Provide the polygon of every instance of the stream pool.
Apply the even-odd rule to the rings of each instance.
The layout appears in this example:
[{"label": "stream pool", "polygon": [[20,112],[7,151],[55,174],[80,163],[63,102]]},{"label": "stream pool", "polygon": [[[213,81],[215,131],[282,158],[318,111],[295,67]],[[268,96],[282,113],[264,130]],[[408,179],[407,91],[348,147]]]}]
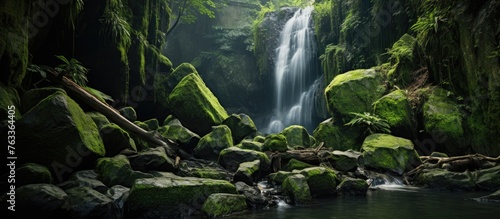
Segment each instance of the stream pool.
[{"label": "stream pool", "polygon": [[344,218],[403,218],[419,218],[432,219],[455,218],[463,218],[486,219],[500,218],[500,203],[490,202],[479,202],[472,199],[490,194],[492,192],[454,192],[432,191],[412,187],[400,186],[381,186],[378,190],[368,190],[366,197],[335,197],[327,199],[315,199],[313,204],[305,206],[291,206],[282,202],[277,206],[266,209],[253,211],[242,214],[225,217],[225,218],[258,219],[296,219],[319,218],[331,219]]}]

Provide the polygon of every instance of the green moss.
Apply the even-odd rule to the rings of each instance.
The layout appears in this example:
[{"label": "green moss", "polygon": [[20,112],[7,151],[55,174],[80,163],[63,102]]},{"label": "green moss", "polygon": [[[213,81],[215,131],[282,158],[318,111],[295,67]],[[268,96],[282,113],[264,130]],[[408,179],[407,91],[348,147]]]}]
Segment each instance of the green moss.
[{"label": "green moss", "polygon": [[328,119],[319,124],[317,128],[314,130],[313,135],[316,140],[316,144],[318,145],[322,142],[324,143],[324,147],[331,148],[331,149],[344,151],[350,149],[359,150],[362,143],[363,131],[356,127],[348,126],[343,126],[345,125],[335,123],[332,119]]},{"label": "green moss", "polygon": [[192,151],[196,146],[200,140],[200,136],[195,133],[194,133],[182,126],[174,125],[170,126],[166,125],[161,127],[157,130],[164,138],[172,140],[180,144],[181,148],[187,151]]},{"label": "green moss", "polygon": [[299,205],[304,204],[308,204],[312,201],[311,192],[305,177],[304,176],[300,174],[296,174],[288,177],[283,181],[282,187],[286,195],[290,196],[290,197],[295,204]]},{"label": "green moss", "polygon": [[255,161],[245,162],[241,163],[238,168],[237,172],[241,172],[247,176],[251,177],[259,171],[260,164],[260,160],[253,160]]},{"label": "green moss", "polygon": [[222,164],[225,168],[229,170],[236,171],[240,163],[245,162],[253,161],[257,159],[260,160],[260,168],[264,173],[268,171],[270,167],[271,161],[267,154],[262,152],[255,151],[253,150],[241,149],[237,147],[229,147],[229,148],[222,150],[219,155],[219,159],[218,163]]},{"label": "green moss", "polygon": [[121,154],[113,157],[100,158],[97,162],[96,169],[97,174],[98,172],[98,177],[106,186],[111,187],[115,185],[122,185],[126,187],[131,187],[136,179],[145,178],[150,178],[154,175],[144,173],[137,171],[133,171],[130,165],[130,163],[126,156]]},{"label": "green moss", "polygon": [[247,208],[245,196],[241,195],[214,193],[209,196],[205,202],[202,207],[202,211],[210,217],[219,217],[227,215],[236,212],[243,211]]},{"label": "green moss", "polygon": [[317,197],[336,195],[336,187],[339,182],[339,180],[337,176],[333,170],[322,167],[311,167],[298,171],[299,170],[292,171],[304,175],[307,180],[307,184],[308,184],[312,195]]},{"label": "green moss", "polygon": [[280,171],[273,173],[269,174],[269,178],[275,183],[278,184],[282,184],[287,177],[297,174],[295,173],[294,173],[286,171]]},{"label": "green moss", "polygon": [[288,145],[286,137],[282,134],[271,134],[267,136],[264,142],[263,147],[267,148],[272,151],[276,151],[283,152],[288,150]]},{"label": "green moss", "polygon": [[153,119],[150,119],[143,122],[148,126],[149,130],[157,130],[159,127],[159,121],[155,118],[151,118]]},{"label": "green moss", "polygon": [[263,136],[255,136],[253,140],[253,141],[261,143],[264,143],[265,139],[265,137]]},{"label": "green moss", "polygon": [[263,151],[263,143],[256,142],[251,140],[244,140],[240,142],[241,143],[235,146],[238,147],[242,149],[246,149],[258,151]]},{"label": "green moss", "polygon": [[233,146],[233,141],[230,128],[225,125],[218,126],[214,126],[212,132],[202,137],[194,150],[194,154],[200,158],[207,160],[217,161],[220,152],[225,149]]},{"label": "green moss", "polygon": [[222,123],[226,125],[231,129],[234,143],[238,143],[246,137],[250,135],[254,134],[258,131],[254,123],[251,118],[247,115],[243,114],[232,114],[226,119]]},{"label": "green moss", "polygon": [[210,132],[212,126],[221,124],[223,120],[227,118],[228,114],[220,104],[218,100],[209,89],[202,80],[196,73],[191,73],[183,78],[168,97],[168,101],[170,108],[183,124],[189,129],[198,134],[203,135]]},{"label": "green moss", "polygon": [[296,148],[307,148],[311,146],[310,137],[309,139],[309,134],[306,129],[302,126],[297,125],[293,125],[284,129],[281,133],[282,134],[286,137],[287,142],[290,147]]},{"label": "green moss", "polygon": [[100,129],[100,134],[106,149],[106,156],[113,156],[117,154],[121,151],[125,149],[129,149],[134,151],[138,151],[136,145],[134,141],[130,136],[128,132],[127,132],[117,125],[113,123],[105,125]]},{"label": "green moss", "polygon": [[373,109],[374,113],[387,121],[391,128],[391,132],[398,135],[406,137],[411,137],[412,135],[411,131],[413,126],[412,122],[413,120],[412,115],[412,111],[410,103],[406,95],[405,91],[401,90],[396,90],[384,96],[378,100],[373,104]]},{"label": "green moss", "polygon": [[[15,121],[21,117],[20,109],[21,111],[20,104],[20,99],[18,94],[16,90],[12,88],[8,87],[7,87],[0,82],[0,95],[2,98],[0,101],[0,116],[5,119],[10,118],[7,116],[11,115],[15,117]],[[13,110],[13,114],[8,112],[11,108]]]}]

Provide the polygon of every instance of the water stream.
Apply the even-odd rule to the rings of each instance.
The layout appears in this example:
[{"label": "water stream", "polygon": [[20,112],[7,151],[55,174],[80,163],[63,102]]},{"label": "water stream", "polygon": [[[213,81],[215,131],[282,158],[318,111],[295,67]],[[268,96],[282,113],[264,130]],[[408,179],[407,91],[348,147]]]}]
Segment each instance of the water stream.
[{"label": "water stream", "polygon": [[274,71],[275,75],[275,88],[276,104],[273,116],[267,128],[262,131],[268,133],[276,133],[280,132],[286,127],[293,125],[302,125],[311,132],[314,127],[314,94],[318,89],[320,80],[318,80],[317,67],[316,46],[314,36],[314,32],[310,24],[313,7],[311,6],[296,11],[293,17],[288,20],[280,34],[279,46],[276,50],[276,58]]}]

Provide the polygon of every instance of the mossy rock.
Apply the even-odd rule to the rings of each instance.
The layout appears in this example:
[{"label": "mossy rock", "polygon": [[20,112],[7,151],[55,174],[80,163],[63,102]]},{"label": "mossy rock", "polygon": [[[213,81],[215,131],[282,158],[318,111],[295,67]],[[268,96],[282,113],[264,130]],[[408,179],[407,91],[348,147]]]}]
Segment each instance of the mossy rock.
[{"label": "mossy rock", "polygon": [[330,158],[330,162],[332,165],[334,169],[345,172],[352,171],[356,170],[359,165],[358,162],[362,156],[361,152],[356,151],[349,149],[351,150],[344,151],[340,151],[336,150],[332,152]]},{"label": "mossy rock", "polygon": [[396,83],[405,86],[412,82],[412,77],[411,73],[415,71],[419,67],[415,65],[419,62],[417,54],[416,56],[417,51],[416,47],[418,46],[417,39],[409,34],[405,34],[397,41],[396,41],[388,51],[388,53],[390,56],[389,60],[392,68],[388,73],[388,77],[392,79]]},{"label": "mossy rock", "polygon": [[253,141],[261,143],[264,143],[265,141],[265,137],[263,136],[257,135],[259,136],[255,136],[253,140]]},{"label": "mossy rock", "polygon": [[227,113],[218,100],[209,89],[198,75],[193,72],[182,79],[169,96],[168,100],[170,108],[175,115],[182,123],[186,127],[201,136],[203,136],[211,131],[211,127],[220,124],[228,117]]},{"label": "mossy rock", "polygon": [[106,156],[111,157],[116,155],[123,150],[128,149],[134,151],[138,151],[134,140],[130,137],[129,133],[124,130],[114,123],[109,124],[104,126],[99,131],[106,149]]},{"label": "mossy rock", "polygon": [[229,147],[229,148],[222,150],[219,156],[218,163],[230,171],[235,172],[238,168],[241,163],[248,162],[256,160],[260,160],[260,165],[259,170],[260,168],[262,174],[266,174],[270,171],[271,161],[267,154],[260,152],[245,149],[241,149],[237,147]]},{"label": "mossy rock", "polygon": [[407,138],[413,137],[412,131],[413,127],[412,110],[411,106],[405,91],[401,90],[396,90],[384,96],[378,100],[373,104],[373,110],[376,115],[383,119],[387,120],[387,121],[391,128],[391,133],[395,135]]},{"label": "mossy rock", "polygon": [[92,170],[84,170],[73,173],[69,179],[56,185],[64,190],[67,190],[72,188],[81,187],[88,187],[93,189],[103,194],[105,194],[108,190],[109,189],[104,183],[99,180],[96,171]]},{"label": "mossy rock", "polygon": [[180,218],[190,216],[188,212],[199,212],[204,202],[211,194],[218,193],[223,193],[236,194],[236,189],[234,185],[227,181],[221,180],[208,179],[189,177],[180,177],[173,175],[167,176],[136,180],[130,191],[128,202],[128,215],[134,218],[141,218],[145,217],[152,218],[165,217]]},{"label": "mossy rock", "polygon": [[168,115],[163,122],[163,126],[169,125],[170,126],[177,125],[182,126],[182,125],[179,120],[172,115]]},{"label": "mossy rock", "polygon": [[233,178],[233,182],[237,182],[240,181],[244,182],[248,185],[253,185],[254,181],[256,181],[256,179],[260,178],[260,173],[259,169],[260,165],[260,160],[255,160],[253,161],[240,163],[240,164]]},{"label": "mossy rock", "polygon": [[307,182],[306,177],[300,174],[296,174],[286,178],[283,183],[282,186],[284,193],[289,196],[292,202],[297,205],[302,205],[309,204],[312,202],[312,198],[310,189]]},{"label": "mossy rock", "polygon": [[37,88],[28,90],[27,92],[22,95],[21,100],[21,112],[24,113],[28,112],[28,111],[36,105],[42,100],[51,95],[57,92],[61,92],[65,94],[67,93],[64,89],[56,87],[45,87],[43,88]]},{"label": "mossy rock", "polygon": [[105,155],[105,148],[96,125],[94,121],[82,111],[78,104],[62,92],[56,92],[43,100],[34,107],[21,118],[16,124],[16,137],[17,153],[21,163],[28,162],[37,163],[49,167],[53,175],[57,180],[61,181],[71,172],[83,169],[92,169],[96,159]]},{"label": "mossy rock", "polygon": [[219,193],[215,193],[210,195],[204,203],[202,207],[203,213],[211,218],[220,217],[226,216],[232,213],[239,212],[243,211],[247,209],[246,199],[244,195],[229,194]]},{"label": "mossy rock", "polygon": [[293,158],[289,160],[287,164],[287,170],[291,171],[294,170],[300,170],[311,167],[314,167],[314,165],[303,162]]},{"label": "mossy rock", "polygon": [[121,185],[127,187],[131,187],[136,179],[145,178],[149,178],[153,177],[153,175],[132,170],[130,163],[126,156],[122,155],[117,155],[113,157],[100,158],[97,163],[96,168],[99,178],[106,186],[111,187],[115,185]]},{"label": "mossy rock", "polygon": [[191,153],[197,145],[201,139],[200,136],[186,128],[182,126],[178,125],[164,125],[157,130],[164,138],[172,140],[179,144],[180,148],[184,150],[189,153]]},{"label": "mossy rock", "polygon": [[153,170],[171,172],[175,171],[175,162],[172,158],[168,157],[164,147],[158,147],[154,148],[150,148],[142,151],[135,155],[129,156],[130,164],[133,169],[139,171],[145,172]]},{"label": "mossy rock", "polygon": [[134,108],[129,106],[121,108],[118,110],[121,115],[131,122],[135,122],[137,119],[137,114]]},{"label": "mossy rock", "polygon": [[96,124],[99,130],[104,126],[110,124],[110,122],[107,118],[107,117],[102,114],[103,113],[95,112],[86,112],[86,113]]},{"label": "mossy rock", "polygon": [[439,190],[462,191],[471,191],[475,190],[476,186],[473,180],[469,174],[465,172],[452,172],[444,169],[437,168],[433,169],[428,169],[424,170],[415,177],[414,181],[416,185],[423,186],[430,189]]},{"label": "mossy rock", "polygon": [[15,120],[19,119],[21,116],[20,99],[18,94],[16,90],[12,88],[8,87],[7,87],[1,83],[0,84],[0,96],[2,97],[0,100],[0,115],[2,119],[13,118]]},{"label": "mossy rock", "polygon": [[323,142],[325,148],[330,148],[336,150],[344,151],[349,149],[358,150],[361,148],[363,133],[360,129],[352,126],[345,126],[341,124],[338,124],[331,118],[320,123],[316,129],[314,130],[313,135],[316,140],[316,144],[318,145]]},{"label": "mossy rock", "polygon": [[308,131],[302,126],[297,125],[293,125],[284,129],[281,133],[282,134],[286,137],[287,143],[290,147],[299,149],[302,148],[308,148],[311,146],[311,142]]},{"label": "mossy rock", "polygon": [[167,73],[167,74],[172,72],[173,70],[173,65],[171,61],[165,56],[161,54],[158,56],[159,70],[163,73]]},{"label": "mossy rock", "polygon": [[264,142],[263,147],[271,151],[273,151],[284,152],[288,150],[288,145],[286,137],[282,134],[269,134],[266,138]]},{"label": "mossy rock", "polygon": [[333,170],[322,167],[309,167],[311,168],[306,168],[302,170],[295,170],[291,172],[298,173],[304,175],[306,179],[310,189],[312,195],[318,197],[323,197],[336,195],[336,187],[339,182],[339,180],[336,174]]},{"label": "mossy rock", "polygon": [[205,160],[216,161],[218,160],[220,152],[225,149],[233,146],[233,141],[230,128],[225,125],[218,126],[214,126],[212,132],[202,137],[194,150],[194,155]]},{"label": "mossy rock", "polygon": [[202,160],[181,160],[178,170],[176,174],[180,176],[196,177],[200,178],[217,179],[230,181],[233,177],[233,174],[224,169],[223,167],[216,163],[208,161]]},{"label": "mossy rock", "polygon": [[361,179],[357,179],[353,178],[345,177],[342,181],[337,187],[337,191],[339,195],[348,196],[365,196],[367,192],[369,186],[367,182],[365,180]]},{"label": "mossy rock", "polygon": [[258,151],[263,151],[263,143],[258,142],[250,140],[243,140],[237,145],[234,146],[241,148],[242,149],[246,149]]},{"label": "mossy rock", "polygon": [[50,170],[45,166],[33,163],[26,163],[16,169],[15,174],[16,183],[16,187],[23,186],[21,185],[33,184],[44,183],[48,184],[52,183],[53,179]]},{"label": "mossy rock", "polygon": [[373,69],[358,69],[341,74],[336,76],[325,89],[325,96],[327,100],[327,106],[330,113],[334,117],[340,115],[344,123],[353,118],[350,114],[352,112],[358,113],[371,112],[373,103],[381,97],[385,93],[384,81],[381,73]]},{"label": "mossy rock", "polygon": [[154,84],[155,90],[154,92],[156,101],[165,108],[169,108],[168,100],[168,96],[171,94],[174,89],[184,77],[192,73],[199,75],[197,71],[194,66],[188,63],[182,63],[169,74],[163,72],[155,75],[155,80]]},{"label": "mossy rock", "polygon": [[153,119],[150,119],[143,122],[148,126],[149,130],[157,130],[159,127],[159,121],[155,118],[151,118]]},{"label": "mossy rock", "polygon": [[361,149],[364,166],[382,171],[391,171],[395,173],[401,174],[414,168],[421,164],[420,157],[414,149],[413,143],[407,139],[401,138],[386,134],[372,134],[366,138]]},{"label": "mossy rock", "polygon": [[231,130],[231,132],[233,137],[233,141],[236,145],[238,143],[246,137],[250,135],[254,134],[258,131],[253,121],[248,115],[244,114],[232,114],[222,122],[222,124],[227,125]]},{"label": "mossy rock", "polygon": [[105,195],[91,188],[87,187],[75,187],[65,191],[69,198],[69,208],[70,214],[76,217],[89,218],[103,218],[112,216],[111,212],[116,210],[111,199]]},{"label": "mossy rock", "polygon": [[423,118],[425,131],[433,135],[446,136],[446,138],[437,139],[436,143],[443,145],[445,150],[451,155],[458,155],[467,153],[466,142],[464,139],[464,130],[462,126],[463,119],[457,104],[452,101],[448,96],[453,93],[440,88],[436,88],[431,90],[429,95],[423,106]]},{"label": "mossy rock", "polygon": [[476,179],[475,178],[475,183],[480,190],[489,191],[494,191],[500,189],[500,166],[496,166],[491,168],[475,171]]}]

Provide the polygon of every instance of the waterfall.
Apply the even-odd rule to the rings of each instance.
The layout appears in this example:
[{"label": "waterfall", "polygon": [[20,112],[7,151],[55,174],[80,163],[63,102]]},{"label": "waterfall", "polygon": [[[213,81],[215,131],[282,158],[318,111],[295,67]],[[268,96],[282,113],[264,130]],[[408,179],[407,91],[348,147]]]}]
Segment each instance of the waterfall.
[{"label": "waterfall", "polygon": [[276,50],[276,55],[274,72],[275,76],[275,86],[276,104],[273,115],[267,129],[267,133],[276,133],[280,132],[286,127],[293,125],[303,125],[308,131],[312,131],[314,110],[314,94],[319,86],[320,82],[317,78],[317,67],[316,47],[313,28],[312,30],[310,23],[313,6],[302,9],[298,9],[295,13],[293,17],[288,20],[280,34],[279,46]]}]

